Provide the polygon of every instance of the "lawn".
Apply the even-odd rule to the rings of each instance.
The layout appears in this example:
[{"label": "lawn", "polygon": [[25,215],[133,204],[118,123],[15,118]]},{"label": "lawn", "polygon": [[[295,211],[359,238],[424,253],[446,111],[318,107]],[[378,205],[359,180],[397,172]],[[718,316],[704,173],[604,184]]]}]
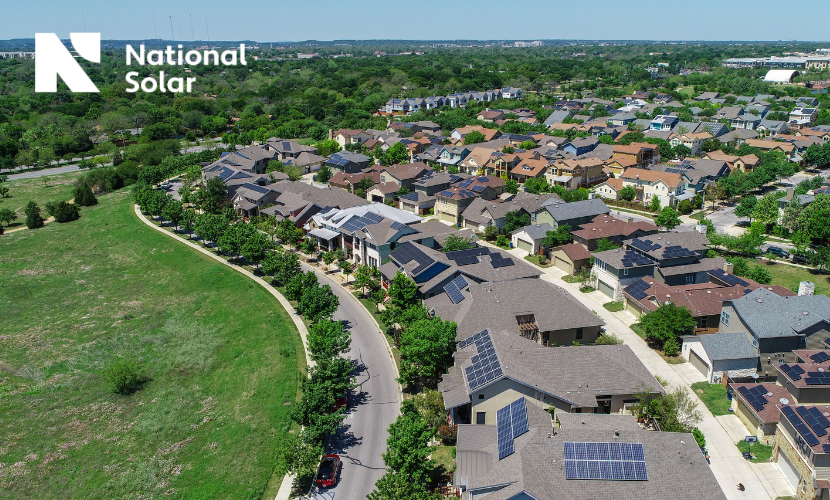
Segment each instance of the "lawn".
[{"label": "lawn", "polygon": [[[298,395],[299,374],[304,368],[302,345],[294,324],[273,296],[238,273],[149,228],[135,216],[129,193],[124,190],[101,198],[98,206],[82,209],[80,220],[0,236],[4,264],[0,268],[0,299],[6,306],[0,320],[0,425],[3,429],[0,498],[155,498],[165,496],[184,498],[260,498],[274,472],[274,446],[292,428],[289,412]],[[138,356],[150,380],[132,396],[113,395],[99,374],[117,358]]]},{"label": "lawn", "polygon": [[436,463],[436,472],[441,476],[449,474],[450,475],[455,471],[456,465],[455,457],[456,453],[456,447],[454,446],[437,445],[432,448],[431,457]]},{"label": "lawn", "polygon": [[552,265],[549,260],[548,263],[543,265],[539,263],[539,255],[529,255],[524,257],[524,259],[536,266],[543,268],[548,268]]},{"label": "lawn", "polygon": [[830,275],[807,269],[773,262],[754,260],[753,263],[763,266],[769,272],[772,277],[772,284],[780,285],[797,292],[800,282],[807,280],[815,283],[815,295],[825,295],[830,294]]},{"label": "lawn", "polygon": [[9,198],[0,198],[0,208],[11,208],[18,213],[18,220],[11,225],[12,228],[23,225],[25,217],[23,210],[29,201],[34,201],[41,207],[43,216],[46,217],[44,206],[46,202],[66,201],[73,197],[74,183],[85,172],[72,172],[64,174],[35,178],[5,181],[2,185],[9,188]]},{"label": "lawn", "polygon": [[719,384],[710,384],[706,382],[698,382],[691,385],[694,392],[706,406],[714,416],[725,415],[730,414],[729,409],[732,403],[727,398],[727,393],[726,388]]},{"label": "lawn", "polygon": [[609,311],[614,312],[618,312],[623,310],[625,305],[621,302],[617,302],[611,301],[604,304],[603,303],[603,307]]},{"label": "lawn", "polygon": [[688,216],[692,219],[700,221],[704,219],[707,213],[704,209],[694,213]]},{"label": "lawn", "polygon": [[760,463],[769,462],[773,451],[773,446],[765,445],[757,442],[753,443],[749,443],[744,441],[739,441],[736,445],[741,452],[750,451],[756,458],[749,460],[754,463]]},{"label": "lawn", "polygon": [[577,283],[581,282],[581,279],[577,277],[570,275],[565,275],[561,277],[562,280],[568,283]]}]

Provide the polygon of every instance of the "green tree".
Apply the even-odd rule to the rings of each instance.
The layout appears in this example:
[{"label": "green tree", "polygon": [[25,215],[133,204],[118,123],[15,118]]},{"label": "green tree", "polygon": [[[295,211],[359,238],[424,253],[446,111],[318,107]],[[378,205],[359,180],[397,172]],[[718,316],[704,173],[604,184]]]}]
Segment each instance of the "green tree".
[{"label": "green tree", "polygon": [[298,256],[293,253],[278,251],[280,252],[273,252],[266,257],[262,264],[263,272],[274,277],[279,284],[285,285],[295,277],[301,273],[301,268]]},{"label": "green tree", "polygon": [[325,253],[322,258],[322,259],[326,266],[326,271],[327,269],[327,272],[331,265],[336,259],[336,257],[333,251],[332,251]]},{"label": "green tree", "polygon": [[518,182],[513,179],[509,179],[505,181],[505,191],[511,194],[517,194],[519,190],[519,186]]},{"label": "green tree", "polygon": [[655,195],[652,195],[651,200],[649,203],[649,208],[652,212],[657,213],[659,213],[661,209],[661,202],[659,196]]},{"label": "green tree", "polygon": [[535,149],[537,146],[536,142],[532,140],[527,140],[522,142],[518,145],[519,149],[530,150]]},{"label": "green tree", "polygon": [[465,136],[463,141],[465,145],[469,145],[474,144],[481,143],[486,141],[486,137],[480,132],[474,129]]},{"label": "green tree", "polygon": [[742,217],[748,217],[752,222],[753,212],[757,204],[758,200],[755,196],[751,195],[747,195],[742,197],[738,205],[734,211],[735,215]]},{"label": "green tree", "polygon": [[442,247],[443,252],[447,252],[470,249],[473,245],[471,239],[467,238],[457,235],[450,235],[445,241]]},{"label": "green tree", "polygon": [[318,281],[314,272],[308,271],[310,272],[301,273],[294,275],[285,285],[285,296],[288,300],[299,301],[306,290],[318,287]]},{"label": "green tree", "polygon": [[799,218],[799,224],[806,232],[812,240],[824,244],[830,239],[830,224],[827,223],[830,221],[830,195],[819,194],[815,197],[814,201],[804,208]]},{"label": "green tree", "polygon": [[92,206],[97,204],[98,202],[91,189],[86,183],[81,183],[74,191],[74,204],[81,206]]},{"label": "green tree", "polygon": [[175,200],[171,200],[163,206],[162,215],[164,218],[175,226],[176,231],[178,231],[178,227],[184,215],[184,211],[182,202]]},{"label": "green tree", "polygon": [[669,340],[677,342],[680,336],[687,335],[693,335],[696,327],[696,322],[687,308],[678,306],[671,302],[661,305],[654,311],[645,315],[641,318],[640,323],[648,341],[656,343],[662,347]]},{"label": "green tree", "polygon": [[485,227],[484,237],[486,241],[494,241],[498,237],[499,233],[498,228],[494,225],[489,225]]},{"label": "green tree", "polygon": [[253,231],[250,235],[240,249],[240,253],[244,258],[258,267],[260,263],[266,256],[269,245],[267,238],[257,231]]},{"label": "green tree", "polygon": [[452,355],[455,350],[455,342],[457,326],[454,322],[445,322],[438,318],[418,320],[403,332],[400,339],[400,382],[414,387],[422,385],[433,386],[452,364]]},{"label": "green tree", "polygon": [[341,150],[340,146],[337,141],[333,140],[326,140],[318,142],[316,146],[318,150],[318,154],[322,156],[327,157]]},{"label": "green tree", "polygon": [[759,283],[764,284],[769,284],[772,280],[772,276],[766,268],[762,266],[752,266],[751,270],[746,277],[747,277]]},{"label": "green tree", "polygon": [[225,183],[220,177],[214,177],[209,180],[205,186],[202,205],[203,210],[210,213],[220,213],[227,196],[227,188]]},{"label": "green tree", "polygon": [[597,247],[595,252],[600,252],[615,249],[620,247],[620,244],[607,239],[603,237],[597,241]]},{"label": "green tree", "polygon": [[655,223],[658,227],[662,227],[668,229],[666,230],[671,230],[681,224],[680,218],[675,210],[671,207],[664,207],[659,213],[655,219]]},{"label": "green tree", "polygon": [[390,305],[400,311],[419,304],[417,284],[403,273],[399,271],[391,282],[387,293],[391,300]]},{"label": "green tree", "polygon": [[228,227],[226,220],[220,215],[207,213],[197,215],[194,228],[195,234],[205,242],[209,241],[217,243]]},{"label": "green tree", "polygon": [[424,482],[414,482],[409,476],[391,471],[387,471],[375,484],[375,490],[370,493],[368,497],[369,500],[444,500],[443,496],[436,493],[431,493],[427,491]]},{"label": "green tree", "polygon": [[354,269],[353,263],[347,260],[345,260],[340,262],[340,268],[343,273],[346,277],[346,282],[348,285],[349,277],[352,273]]},{"label": "green tree", "polygon": [[316,363],[343,355],[349,351],[351,343],[351,337],[349,331],[345,329],[342,322],[325,319],[314,324],[309,328],[309,332],[307,338],[307,342],[310,358]]},{"label": "green tree", "polygon": [[7,198],[10,190],[8,187],[4,186],[0,186],[0,198]]},{"label": "green tree", "polygon": [[752,211],[752,217],[757,221],[767,225],[773,224],[778,220],[779,214],[779,202],[776,192],[771,192],[766,194],[759,200],[757,202]]},{"label": "green tree", "polygon": [[138,390],[147,379],[143,365],[135,357],[128,357],[126,358],[118,359],[107,366],[101,374],[102,379],[110,386],[112,392],[124,395],[128,395]]},{"label": "green tree", "polygon": [[322,444],[311,440],[306,432],[288,434],[277,441],[275,473],[280,475],[293,474],[302,482],[307,482],[315,475],[323,452]]},{"label": "green tree", "polygon": [[76,205],[61,201],[54,206],[53,215],[56,222],[61,223],[70,222],[76,220],[80,217],[80,210]]},{"label": "green tree", "polygon": [[629,202],[633,201],[636,196],[636,189],[632,186],[625,186],[620,190],[619,195],[622,200]]},{"label": "green tree", "polygon": [[505,222],[503,227],[501,229],[501,234],[507,235],[518,229],[520,229],[531,224],[530,214],[524,210],[515,210],[507,213],[504,218]]},{"label": "green tree", "polygon": [[387,450],[382,456],[385,463],[389,470],[409,478],[410,482],[417,483],[427,480],[430,473],[434,468],[434,461],[429,457],[431,453],[429,443],[435,433],[421,417],[414,403],[410,400],[405,400],[401,406],[401,413],[389,428],[389,436],[387,440]]},{"label": "green tree", "polygon": [[369,288],[373,288],[375,284],[371,268],[368,266],[360,264],[355,271],[355,287],[361,289],[361,293],[365,295],[367,286]]},{"label": "green tree", "polygon": [[0,223],[6,223],[7,226],[10,226],[11,223],[17,220],[18,216],[14,210],[8,208],[0,209]]},{"label": "green tree", "polygon": [[195,227],[195,222],[197,215],[195,211],[191,208],[183,211],[181,223],[182,228],[185,232],[189,233],[189,239],[192,239],[192,233]]},{"label": "green tree", "polygon": [[27,228],[32,229],[43,227],[44,221],[41,215],[41,209],[34,201],[30,201],[23,210],[26,216],[25,223]]},{"label": "green tree", "polygon": [[567,244],[573,242],[573,236],[571,232],[571,227],[567,224],[560,224],[555,231],[547,231],[545,238],[542,238],[541,245],[546,248],[551,248]]},{"label": "green tree", "polygon": [[397,142],[390,147],[386,152],[387,159],[388,165],[397,164],[405,164],[409,162],[410,158],[409,150],[407,148],[402,142]]},{"label": "green tree", "polygon": [[324,162],[320,167],[315,176],[315,180],[316,182],[325,184],[329,181],[333,174],[330,167]]},{"label": "green tree", "polygon": [[679,144],[672,148],[674,158],[685,158],[691,154],[691,149],[683,144]]},{"label": "green tree", "polygon": [[331,318],[336,311],[339,305],[339,299],[333,292],[330,286],[326,285],[318,286],[303,290],[302,295],[298,302],[297,311],[304,316],[312,323],[325,319]]},{"label": "green tree", "polygon": [[692,212],[692,208],[691,204],[689,200],[683,200],[678,203],[678,207],[677,209],[680,214],[687,215],[691,213]]},{"label": "green tree", "polygon": [[235,224],[231,224],[224,232],[217,242],[218,246],[223,252],[232,256],[239,256],[242,247],[250,236],[252,231],[248,225],[243,223],[237,223]]}]

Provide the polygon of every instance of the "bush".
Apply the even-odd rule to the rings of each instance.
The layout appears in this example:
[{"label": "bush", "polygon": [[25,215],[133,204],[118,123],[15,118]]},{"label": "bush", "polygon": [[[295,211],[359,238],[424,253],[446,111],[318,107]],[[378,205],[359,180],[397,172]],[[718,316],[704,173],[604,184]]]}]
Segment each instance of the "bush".
[{"label": "bush", "polygon": [[447,422],[438,428],[437,433],[437,437],[441,440],[442,444],[447,445],[455,445],[457,440],[457,431],[458,429],[456,425],[449,425]]},{"label": "bush", "polygon": [[26,219],[25,223],[27,228],[31,229],[43,227],[44,221],[41,215],[41,209],[34,201],[30,201],[25,208],[24,212],[26,215]]},{"label": "bush", "polygon": [[146,380],[146,378],[143,373],[143,366],[136,358],[126,358],[115,361],[105,368],[101,375],[103,379],[110,387],[113,393],[128,395],[138,390]]},{"label": "bush", "polygon": [[542,265],[546,265],[548,264],[548,260],[546,256],[542,255],[539,255],[538,260],[539,264]]},{"label": "bush", "polygon": [[598,337],[595,343],[597,345],[620,345],[624,343],[622,338],[612,333],[604,333]]},{"label": "bush", "polygon": [[692,212],[692,208],[691,203],[687,200],[682,200],[678,205],[678,211],[682,214],[687,215],[691,213]]},{"label": "bush", "polygon": [[74,204],[78,206],[92,206],[97,204],[98,202],[97,198],[93,194],[91,189],[88,185],[84,183],[77,187],[74,192]]},{"label": "bush", "polygon": [[695,428],[692,433],[697,443],[700,448],[705,448],[706,444],[706,440],[705,437],[701,431],[697,428]]},{"label": "bush", "polygon": [[768,270],[761,266],[752,266],[751,270],[745,276],[759,283],[764,284],[770,284],[772,280],[772,277]]},{"label": "bush", "polygon": [[54,206],[53,215],[55,217],[55,221],[59,223],[64,223],[73,221],[78,219],[80,215],[80,210],[78,206],[62,201]]},{"label": "bush", "polygon": [[678,343],[676,339],[667,339],[663,345],[663,349],[664,355],[670,357],[674,357],[678,355],[680,348]]},{"label": "bush", "polygon": [[510,242],[506,235],[502,235],[504,234],[497,236],[496,245],[497,245],[501,247],[509,247]]},{"label": "bush", "polygon": [[499,231],[497,227],[493,225],[488,225],[485,229],[484,233],[484,237],[486,241],[494,241],[498,237]]}]

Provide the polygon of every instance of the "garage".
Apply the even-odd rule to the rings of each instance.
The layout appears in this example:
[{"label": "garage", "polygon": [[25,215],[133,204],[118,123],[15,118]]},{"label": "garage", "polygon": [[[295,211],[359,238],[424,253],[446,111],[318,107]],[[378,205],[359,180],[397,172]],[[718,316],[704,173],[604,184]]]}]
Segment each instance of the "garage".
[{"label": "garage", "polygon": [[643,311],[639,304],[635,300],[628,299],[626,302],[626,309],[634,315],[634,316],[639,318],[643,313]]},{"label": "garage", "polygon": [[694,350],[691,350],[689,359],[691,364],[703,375],[708,378],[709,367],[708,363],[703,360]]},{"label": "garage", "polygon": [[439,220],[448,221],[448,222],[457,223],[457,218],[454,214],[443,212],[438,215]]},{"label": "garage", "polygon": [[555,267],[568,273],[568,274],[572,274],[573,270],[570,262],[567,261],[557,256],[554,262]]},{"label": "garage", "polygon": [[521,239],[517,239],[517,247],[520,249],[525,251],[529,254],[533,254],[533,243],[525,241],[526,240]]},{"label": "garage", "polygon": [[614,297],[614,288],[607,284],[599,280],[598,281],[598,289],[603,293],[612,298]]},{"label": "garage", "polygon": [[791,461],[789,459],[784,453],[779,450],[777,462],[779,468],[784,476],[791,485],[793,489],[797,489],[800,481],[800,477]]}]

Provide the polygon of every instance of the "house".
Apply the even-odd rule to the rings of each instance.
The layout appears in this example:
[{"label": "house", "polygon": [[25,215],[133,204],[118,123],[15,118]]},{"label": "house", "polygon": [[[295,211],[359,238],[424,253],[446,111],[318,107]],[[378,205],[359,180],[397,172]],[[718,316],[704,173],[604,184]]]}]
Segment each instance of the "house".
[{"label": "house", "polygon": [[[466,500],[485,498],[518,500],[531,499],[539,500],[619,498],[645,500],[684,499],[726,499],[703,454],[688,448],[694,445],[694,436],[684,433],[644,431],[632,416],[557,413],[552,424],[550,415],[535,405],[531,398],[526,397],[513,401],[506,400],[503,408],[498,408],[500,426],[459,425],[454,485],[464,490],[462,498]],[[633,452],[644,460],[615,462],[601,460],[622,455]],[[515,432],[507,431],[515,408],[517,420],[528,423]],[[588,456],[601,459],[592,461],[580,460]]]},{"label": "house", "polygon": [[754,139],[748,139],[743,142],[748,146],[760,149],[763,151],[771,151],[778,150],[783,152],[789,159],[795,151],[795,146],[790,143],[770,140]]},{"label": "house", "polygon": [[595,193],[603,199],[616,201],[619,200],[619,193],[623,188],[623,179],[615,177],[614,178],[610,178],[595,187]]},{"label": "house", "polygon": [[[519,88],[506,87],[501,90],[501,99],[521,99],[523,95],[523,90]],[[500,91],[496,90],[496,94]]]},{"label": "house", "polygon": [[600,335],[600,328],[606,324],[595,314],[564,289],[540,279],[526,279],[479,284],[462,278],[457,285],[449,284],[447,292],[433,296],[425,301],[426,310],[446,321],[454,321],[457,325],[457,341],[463,342],[484,329],[501,332],[509,332],[545,346],[569,346],[576,342],[582,344],[593,344]]},{"label": "house", "polygon": [[400,186],[394,182],[381,182],[366,190],[366,199],[371,202],[380,203],[384,203],[391,200],[394,200],[396,193],[400,190]]},{"label": "house", "polygon": [[302,153],[308,153],[316,155],[318,151],[316,147],[310,146],[302,145],[295,141],[275,138],[268,139],[263,147],[267,150],[276,153],[276,160],[284,163],[288,163],[297,158]]},{"label": "house", "polygon": [[351,193],[355,191],[356,187],[363,179],[367,178],[375,184],[380,182],[380,170],[367,170],[369,171],[352,174],[349,174],[342,171],[339,171],[332,175],[328,182],[329,186],[336,187],[343,189]]},{"label": "house", "polygon": [[748,336],[762,358],[768,358],[769,363],[762,362],[763,372],[766,377],[772,379],[777,378],[778,373],[773,365],[795,361],[793,351],[799,349],[823,349],[822,340],[830,338],[830,322],[825,318],[830,318],[830,300],[827,296],[813,295],[803,295],[782,297],[771,291],[761,287],[739,298],[723,301],[719,329],[724,333],[743,332]]},{"label": "house", "polygon": [[477,120],[488,122],[494,122],[498,120],[505,120],[505,113],[500,110],[492,110],[488,108],[488,109],[480,112],[476,117]]},{"label": "house", "polygon": [[775,135],[782,134],[786,132],[791,129],[787,121],[777,121],[762,119],[756,128],[757,131],[765,134],[766,135]]},{"label": "house", "polygon": [[726,120],[731,121],[736,119],[740,116],[744,114],[744,109],[739,106],[725,106],[720,108],[713,117],[716,120]]},{"label": "house", "polygon": [[538,195],[525,192],[520,192],[506,200],[497,199],[491,200],[486,200],[476,197],[462,213],[463,227],[482,232],[491,224],[500,229],[504,226],[507,213],[518,211],[530,214],[540,207],[546,201],[559,198],[556,194]]},{"label": "house", "polygon": [[643,166],[659,160],[659,148],[655,145],[647,143],[632,142],[630,145],[614,145],[612,150],[614,155],[626,156],[633,160],[638,165]]},{"label": "house", "polygon": [[594,157],[585,157],[578,159],[563,159],[554,161],[546,170],[546,177],[549,185],[560,185],[572,190],[580,187],[593,185],[607,178],[604,172],[604,163],[601,159]]},{"label": "house", "polygon": [[321,156],[310,152],[305,151],[298,154],[293,158],[287,159],[282,163],[289,165],[300,167],[305,174],[318,171],[323,163],[326,161],[326,157]]},{"label": "house", "polygon": [[498,198],[504,191],[505,182],[501,178],[493,176],[476,176],[459,181],[447,189],[440,191],[436,194],[435,214],[438,219],[454,223],[460,222],[459,218],[467,207],[478,197],[488,201]]},{"label": "house", "polygon": [[[659,197],[661,206],[674,206],[677,201],[677,197],[684,193],[686,184],[689,180],[684,173],[666,172],[636,168],[629,168],[621,175],[622,187],[632,186],[636,191],[635,200],[648,205],[653,197]],[[599,187],[609,188],[601,184]]]},{"label": "house", "polygon": [[[228,198],[232,199],[241,186],[247,184],[255,184],[259,186],[265,186],[272,182],[269,176],[257,174],[221,164],[214,163],[203,168],[203,182],[207,183],[211,178],[218,177],[225,183]],[[279,172],[272,172],[275,178],[287,179],[287,175]]]},{"label": "house", "polygon": [[531,219],[534,224],[548,223],[555,230],[561,225],[568,225],[571,229],[575,229],[581,225],[592,221],[598,216],[605,214],[609,214],[610,210],[601,199],[595,198],[594,199],[584,200],[567,203],[554,199],[546,201],[542,206],[531,214]]},{"label": "house", "polygon": [[774,445],[771,460],[775,462],[794,490],[798,492],[798,498],[817,499],[827,497],[830,492],[830,473],[827,468],[830,463],[830,436],[827,432],[830,423],[824,414],[830,412],[830,406],[804,406],[780,402],[779,410],[781,414],[774,440]]},{"label": "house", "polygon": [[405,186],[411,190],[418,179],[433,171],[426,163],[420,162],[398,165],[394,165],[385,168],[380,171],[380,183],[390,182],[395,184],[400,187]]},{"label": "house", "polygon": [[545,126],[550,127],[555,124],[561,123],[566,119],[572,117],[572,111],[565,109],[561,110],[557,110],[553,111],[543,123]]},{"label": "house", "polygon": [[537,255],[540,249],[542,240],[546,237],[548,231],[553,231],[551,225],[546,223],[531,225],[515,230],[511,234],[511,242],[514,248],[526,251],[530,255]]},{"label": "house", "polygon": [[781,415],[780,404],[790,404],[790,393],[785,387],[770,382],[760,383],[754,382],[735,383],[729,383],[728,390],[732,395],[732,411],[746,427],[752,435],[756,436],[758,440],[767,445],[773,445],[777,426]]},{"label": "house", "polygon": [[695,97],[694,96],[694,100],[699,101],[708,101],[712,99],[720,98],[720,94],[717,92],[704,92],[699,95]]},{"label": "house", "polygon": [[686,192],[675,196],[675,201],[680,201],[694,197],[695,193],[703,191],[706,186],[731,173],[730,165],[725,160],[697,159],[688,159],[688,158],[679,163],[663,164],[650,166],[649,170],[654,171],[674,173],[682,173],[686,181],[684,187]]},{"label": "house", "polygon": [[633,239],[625,242],[625,247],[655,262],[657,266],[653,275],[656,280],[672,286],[708,283],[710,278],[709,273],[712,269],[724,269],[725,261],[721,258],[706,258],[708,239],[705,234],[694,231],[684,232],[670,232]]},{"label": "house", "polygon": [[373,162],[372,158],[362,154],[345,151],[341,151],[331,155],[324,163],[335,172],[339,171],[352,174],[360,172],[371,166]]},{"label": "house", "polygon": [[769,363],[779,372],[775,383],[787,389],[790,401],[795,404],[830,404],[830,380],[825,379],[824,372],[830,369],[830,355],[826,349],[800,349],[792,352],[796,357],[796,362],[783,364]]},{"label": "house", "polygon": [[636,120],[636,116],[630,112],[621,112],[613,115],[607,119],[609,123],[614,126],[626,126]]},{"label": "house", "polygon": [[556,267],[571,275],[576,275],[581,269],[590,265],[591,253],[582,245],[578,243],[571,243],[551,248],[549,252],[550,261]]},{"label": "house", "polygon": [[453,142],[457,144],[462,143],[465,137],[471,132],[476,131],[484,135],[486,142],[495,139],[501,136],[501,132],[496,129],[490,129],[480,126],[464,126],[466,127],[455,128],[451,133],[450,137]]},{"label": "house", "polygon": [[634,251],[624,248],[593,253],[594,261],[591,273],[592,277],[592,287],[602,292],[616,302],[621,302],[623,298],[623,289],[643,277],[653,276],[656,265],[654,261]]},{"label": "house", "polygon": [[657,115],[651,120],[650,127],[651,130],[672,130],[676,124],[680,121],[678,117],[669,115]]},{"label": "house", "polygon": [[689,148],[691,156],[698,156],[702,150],[702,144],[708,140],[712,139],[712,135],[707,132],[703,132],[698,134],[688,133],[680,133],[678,134],[672,133],[669,139],[670,144],[674,147],[681,145],[683,145]]},{"label": "house", "polygon": [[239,215],[246,217],[256,216],[260,214],[260,210],[270,204],[273,204],[279,196],[278,192],[274,191],[267,187],[249,183],[239,186],[232,199],[233,206]]},{"label": "house", "polygon": [[584,246],[589,251],[596,250],[599,240],[605,239],[610,242],[619,244],[624,240],[651,235],[658,232],[658,228],[653,224],[643,221],[634,221],[632,217],[625,220],[616,218],[610,215],[605,214],[595,217],[591,223],[582,224],[580,229],[573,230],[572,234],[575,242]]},{"label": "house", "polygon": [[731,170],[738,169],[745,172],[749,172],[751,171],[760,164],[759,158],[753,154],[743,156],[729,155],[719,150],[707,152],[702,155],[702,159],[710,160],[723,161],[727,162]]},{"label": "house", "polygon": [[538,268],[521,260],[515,259],[510,254],[486,247],[481,247],[465,250],[443,253],[414,242],[407,242],[396,246],[395,250],[389,255],[390,261],[380,266],[382,281],[382,285],[386,287],[399,271],[417,283],[419,297],[425,299],[445,293],[447,285],[461,276],[467,282],[484,283],[538,278],[541,274]]},{"label": "house", "polygon": [[791,125],[802,126],[812,126],[817,117],[818,111],[816,108],[795,107],[789,114],[789,122]]},{"label": "house", "polygon": [[250,146],[234,151],[221,153],[220,158],[214,162],[202,168],[203,174],[220,169],[223,167],[229,167],[236,170],[247,172],[253,174],[264,174],[266,170],[268,163],[276,158],[276,152],[257,146]]},{"label": "house", "polygon": [[747,128],[737,128],[725,136],[727,141],[738,147],[744,143],[748,139],[755,139],[760,137],[759,133],[753,129]]},{"label": "house", "polygon": [[[362,129],[339,129],[336,131],[332,132],[330,138],[334,140],[339,144],[341,148],[345,148],[346,144],[363,143],[359,138],[360,135],[365,135]],[[368,140],[370,136],[365,139]]]},{"label": "house", "polygon": [[509,177],[521,183],[525,182],[531,178],[543,178],[548,169],[548,160],[541,158],[536,159],[526,159],[522,160],[514,167],[510,171]]},{"label": "house", "polygon": [[524,396],[535,406],[545,409],[551,408],[551,412],[612,414],[622,412],[635,401],[638,387],[655,394],[661,394],[663,389],[633,352],[628,345],[608,345],[550,348],[511,332],[485,329],[460,342],[454,355],[454,364],[438,386],[451,422],[458,424],[497,425],[497,413],[504,405]]},{"label": "house", "polygon": [[434,207],[436,199],[435,194],[440,191],[447,189],[453,183],[462,177],[445,172],[441,172],[430,170],[416,179],[412,184],[413,192],[402,196],[399,199],[401,209],[422,215],[427,214]]},{"label": "house", "polygon": [[441,131],[441,127],[436,123],[431,121],[423,120],[422,121],[412,122],[412,126],[413,125],[417,127],[423,132],[432,135],[440,135]]},{"label": "house", "polygon": [[741,333],[717,333],[708,335],[684,336],[681,355],[685,359],[703,375],[709,383],[721,383],[724,377],[734,379],[749,378],[756,374],[759,357],[757,352],[753,347],[747,337]]},{"label": "house", "polygon": [[592,137],[577,138],[566,144],[562,147],[562,151],[578,156],[585,154],[593,150],[600,143],[598,139],[592,136]]}]

